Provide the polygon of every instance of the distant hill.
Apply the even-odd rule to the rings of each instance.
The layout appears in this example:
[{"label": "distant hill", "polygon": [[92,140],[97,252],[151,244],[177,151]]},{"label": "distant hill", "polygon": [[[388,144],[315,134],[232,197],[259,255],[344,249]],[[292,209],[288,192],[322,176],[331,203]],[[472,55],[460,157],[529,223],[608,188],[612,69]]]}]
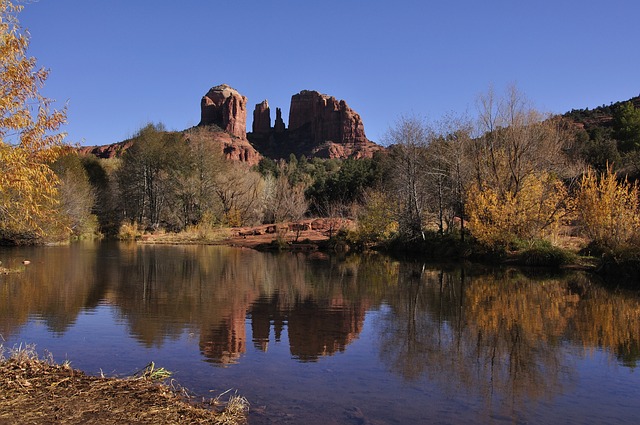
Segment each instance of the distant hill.
[{"label": "distant hill", "polygon": [[640,109],[640,95],[627,100],[616,102],[609,105],[604,105],[591,109],[587,108],[583,109],[573,109],[569,112],[565,113],[563,117],[567,118],[586,130],[590,131],[598,127],[603,127],[608,128],[612,127],[614,118],[614,111],[623,104],[627,102],[632,102],[635,108]]},{"label": "distant hill", "polygon": [[[636,178],[640,176],[640,96],[626,100],[590,109],[574,109],[562,116],[570,122],[575,130],[576,149],[575,154],[599,171],[603,171],[611,167],[629,177]],[[628,108],[629,102],[634,107]]]}]

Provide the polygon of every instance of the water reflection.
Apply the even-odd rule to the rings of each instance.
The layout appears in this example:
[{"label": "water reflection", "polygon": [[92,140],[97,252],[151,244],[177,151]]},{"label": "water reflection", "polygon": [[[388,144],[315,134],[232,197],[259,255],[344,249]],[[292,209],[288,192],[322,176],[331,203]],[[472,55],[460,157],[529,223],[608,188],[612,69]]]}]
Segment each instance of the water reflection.
[{"label": "water reflection", "polygon": [[302,299],[297,299],[291,303],[280,302],[279,292],[269,297],[265,297],[258,300],[251,305],[249,312],[252,330],[254,346],[262,351],[267,351],[272,324],[274,329],[275,339],[279,342],[284,325],[287,324],[290,350],[293,357],[301,361],[316,361],[319,357],[333,354],[339,351],[344,351],[347,345],[358,336],[363,326],[367,306],[361,302],[351,302],[339,297],[328,299],[316,299],[312,296]]},{"label": "water reflection", "polygon": [[387,369],[411,383],[427,378],[452,391],[463,390],[489,400],[510,398],[514,400],[535,399],[567,391],[575,372],[566,355],[569,351],[581,354],[602,347],[624,366],[635,367],[640,355],[640,303],[636,294],[606,290],[584,274],[572,273],[561,276],[534,276],[514,269],[484,270],[469,267],[431,268],[421,264],[397,262],[380,255],[354,256],[341,260],[316,254],[264,254],[249,250],[201,246],[176,247],[105,244],[100,245],[22,249],[0,252],[4,262],[29,257],[33,265],[22,274],[0,276],[0,333],[6,338],[18,332],[33,316],[43,321],[51,333],[64,334],[82,311],[91,310],[101,303],[111,304],[122,322],[127,324],[130,334],[145,347],[158,347],[186,332],[197,335],[199,350],[206,361],[223,366],[239,362],[248,349],[268,352],[271,341],[281,342],[286,331],[291,356],[300,362],[312,362],[347,350],[363,329],[368,311],[376,310],[376,350]]}]

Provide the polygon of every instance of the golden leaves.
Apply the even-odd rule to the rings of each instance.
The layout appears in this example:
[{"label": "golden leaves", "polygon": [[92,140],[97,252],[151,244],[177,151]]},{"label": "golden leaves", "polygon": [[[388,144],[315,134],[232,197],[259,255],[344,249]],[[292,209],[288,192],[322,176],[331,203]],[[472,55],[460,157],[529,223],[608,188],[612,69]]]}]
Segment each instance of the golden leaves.
[{"label": "golden leaves", "polygon": [[626,180],[620,182],[613,171],[608,167],[607,171],[598,176],[590,169],[582,178],[579,192],[576,199],[576,211],[584,232],[589,237],[596,243],[608,248],[616,249],[638,237],[638,226],[640,222],[637,183],[630,183]]},{"label": "golden leaves", "polygon": [[23,9],[7,0],[0,0],[0,168],[3,172],[0,176],[0,237],[13,238],[43,236],[46,228],[58,227],[62,220],[56,214],[58,179],[47,164],[55,160],[62,152],[64,133],[55,133],[66,120],[66,110],[51,110],[52,101],[42,96],[39,91],[48,75],[48,69],[36,69],[36,58],[26,56],[29,40],[28,33],[22,33],[16,15]]},{"label": "golden leaves", "polygon": [[481,242],[489,246],[505,246],[515,238],[526,239],[541,238],[550,234],[558,225],[566,211],[564,203],[568,196],[567,191],[562,182],[546,172],[526,176],[521,183],[520,191],[516,192],[507,192],[502,195],[496,190],[489,188],[480,191],[475,184],[469,192],[467,210],[469,221],[468,226],[474,236]]}]

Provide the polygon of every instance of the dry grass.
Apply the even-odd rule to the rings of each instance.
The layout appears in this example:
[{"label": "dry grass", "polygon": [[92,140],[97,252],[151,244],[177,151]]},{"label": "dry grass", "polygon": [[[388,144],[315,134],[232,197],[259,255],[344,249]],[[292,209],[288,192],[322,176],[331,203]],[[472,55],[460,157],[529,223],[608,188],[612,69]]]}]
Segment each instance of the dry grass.
[{"label": "dry grass", "polygon": [[230,237],[231,233],[230,229],[203,224],[189,227],[183,231],[178,233],[164,232],[156,232],[148,234],[144,234],[141,238],[140,242],[144,243],[171,244],[216,244]]},{"label": "dry grass", "polygon": [[139,239],[142,235],[142,231],[140,230],[138,225],[136,222],[132,223],[125,222],[120,226],[118,234],[118,239],[125,241],[130,241]]},{"label": "dry grass", "polygon": [[224,403],[218,398],[195,403],[185,390],[174,383],[162,384],[153,378],[166,378],[166,370],[150,365],[138,376],[124,379],[86,376],[83,372],[72,369],[67,363],[60,365],[53,363],[52,359],[39,359],[32,346],[22,346],[8,351],[0,345],[0,423],[23,424],[224,424],[232,425],[246,423],[249,402],[235,394]]}]

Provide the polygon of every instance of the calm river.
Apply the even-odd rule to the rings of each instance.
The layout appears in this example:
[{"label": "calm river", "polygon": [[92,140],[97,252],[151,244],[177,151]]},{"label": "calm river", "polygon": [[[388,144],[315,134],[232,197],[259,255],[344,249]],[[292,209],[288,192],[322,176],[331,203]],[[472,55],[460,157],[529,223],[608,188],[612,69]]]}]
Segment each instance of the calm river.
[{"label": "calm river", "polygon": [[23,259],[31,260],[24,273],[0,276],[0,333],[6,346],[34,342],[39,352],[51,352],[56,361],[70,360],[73,366],[92,374],[129,375],[152,362],[173,372],[176,381],[198,394],[210,398],[231,389],[246,397],[251,403],[250,424],[497,424],[637,424],[640,419],[640,299],[637,293],[606,289],[587,275],[575,272],[560,275],[533,273],[515,269],[491,269],[460,265],[443,267],[396,261],[382,255],[331,257],[321,254],[261,253],[245,249],[204,246],[147,246],[110,243],[92,243],[58,247],[0,249],[3,266],[18,267]]}]

